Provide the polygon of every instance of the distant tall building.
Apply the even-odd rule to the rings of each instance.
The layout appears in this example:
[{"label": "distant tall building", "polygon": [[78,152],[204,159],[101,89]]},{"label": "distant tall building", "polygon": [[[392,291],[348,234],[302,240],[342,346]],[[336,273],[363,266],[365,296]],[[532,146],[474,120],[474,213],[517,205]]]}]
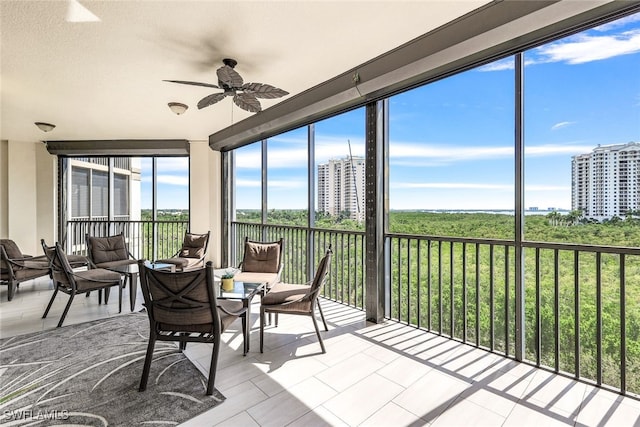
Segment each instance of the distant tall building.
[{"label": "distant tall building", "polygon": [[640,209],[640,142],[630,142],[626,144],[599,146],[589,153],[572,156],[572,210],[581,210],[586,217],[601,219],[610,218],[614,216],[623,217],[628,211]]},{"label": "distant tall building", "polygon": [[328,163],[318,164],[318,210],[335,216],[347,211],[351,219],[358,221],[364,221],[365,185],[365,162],[363,157],[354,156],[341,159],[330,159]]}]

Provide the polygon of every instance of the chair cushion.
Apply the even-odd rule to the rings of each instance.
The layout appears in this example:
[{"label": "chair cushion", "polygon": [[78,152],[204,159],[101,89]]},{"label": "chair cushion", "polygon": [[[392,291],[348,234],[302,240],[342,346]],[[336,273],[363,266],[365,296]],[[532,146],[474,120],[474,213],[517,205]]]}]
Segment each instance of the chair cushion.
[{"label": "chair cushion", "polygon": [[203,266],[199,258],[191,258],[175,257],[173,258],[165,259],[155,261],[158,263],[162,263],[171,264],[175,265],[177,270],[186,270],[196,265]]},{"label": "chair cushion", "polygon": [[48,275],[49,273],[49,264],[48,260],[40,259],[38,260],[33,260],[23,261],[19,262],[25,267],[13,270],[18,281],[28,280]]},{"label": "chair cushion", "polygon": [[79,291],[84,291],[103,288],[109,286],[109,281],[114,283],[110,286],[120,285],[120,277],[121,277],[119,273],[100,268],[96,269],[91,269],[84,271],[73,272],[78,292]]},{"label": "chair cushion", "polygon": [[114,235],[116,236],[102,237],[88,237],[91,241],[91,245],[93,262],[97,265],[120,260],[127,260],[129,257],[124,238],[122,235]]},{"label": "chair cushion", "polygon": [[277,279],[278,276],[277,273],[269,273],[247,272],[238,272],[234,277],[234,280],[243,282],[248,283],[265,283],[269,289],[274,283]]},{"label": "chair cushion", "polygon": [[108,262],[96,263],[96,266],[100,268],[106,268],[106,269],[124,265],[136,264],[136,261],[131,259],[126,259],[122,260],[117,260]]},{"label": "chair cushion", "polygon": [[280,245],[277,243],[267,243],[247,242],[245,245],[245,251],[242,266],[242,271],[253,272],[277,273],[279,269],[280,253]]},{"label": "chair cushion", "polygon": [[75,267],[84,266],[89,264],[88,260],[86,256],[70,254],[67,254],[67,259],[71,265],[71,266],[75,268]]},{"label": "chair cushion", "polygon": [[20,250],[14,241],[9,239],[0,239],[0,243],[4,248],[7,255],[9,259],[16,259],[25,257]]},{"label": "chair cushion", "polygon": [[[310,288],[310,285],[305,285],[281,283],[276,283],[271,289],[262,299],[261,303],[263,306],[276,305],[282,304],[286,302],[291,302],[296,301],[305,296],[308,292]],[[309,312],[311,307],[311,302],[308,300],[300,302],[286,305],[286,309],[290,311]]]},{"label": "chair cushion", "polygon": [[189,258],[201,258],[204,256],[206,247],[205,246],[207,242],[207,235],[198,235],[187,233],[184,238],[183,245],[179,255],[180,257]]}]

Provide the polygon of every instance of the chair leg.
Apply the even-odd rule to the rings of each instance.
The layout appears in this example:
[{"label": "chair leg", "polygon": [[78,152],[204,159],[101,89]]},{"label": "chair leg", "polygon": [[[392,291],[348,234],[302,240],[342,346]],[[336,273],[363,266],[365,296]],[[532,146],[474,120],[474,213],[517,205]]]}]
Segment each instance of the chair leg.
[{"label": "chair leg", "polygon": [[328,327],[321,307],[319,299],[316,299],[316,303],[320,313],[325,329],[325,331],[328,331]]},{"label": "chair leg", "polygon": [[318,339],[319,342],[321,347],[322,353],[326,353],[325,347],[321,337],[317,322],[317,321],[313,312],[312,311],[311,315]]},{"label": "chair leg", "polygon": [[119,292],[119,313],[123,312],[122,311],[122,303],[123,287],[120,283],[118,286]]},{"label": "chair leg", "polygon": [[214,386],[217,367],[217,363],[219,354],[220,342],[220,338],[218,334],[214,340],[214,347],[212,353],[212,357],[210,365],[209,375],[206,393],[206,395],[212,395],[213,393]]},{"label": "chair leg", "polygon": [[[153,331],[151,331],[144,364],[143,371],[139,387],[139,391],[141,392],[146,390],[147,383],[150,370],[150,366],[152,359],[154,350],[155,342],[155,336],[153,336]],[[153,328],[153,325],[150,326]]]},{"label": "chair leg", "polygon": [[261,306],[260,321],[260,353],[263,353],[263,345],[264,331],[265,315],[265,311],[264,306]]},{"label": "chair leg", "polygon": [[8,287],[8,301],[11,301],[13,298],[15,291],[15,290],[17,286],[15,281],[9,280]]},{"label": "chair leg", "polygon": [[247,313],[245,310],[245,312],[241,317],[242,324],[243,338],[243,357],[244,355],[245,357],[248,352],[249,348],[249,335],[248,324]]},{"label": "chair leg", "polygon": [[71,292],[69,300],[64,310],[60,320],[57,326],[57,327],[61,327],[66,316],[72,303],[75,296],[75,294]]},{"label": "chair leg", "polygon": [[56,296],[58,292],[58,288],[57,285],[52,296],[44,313],[42,317],[42,318],[46,318],[51,307]]}]

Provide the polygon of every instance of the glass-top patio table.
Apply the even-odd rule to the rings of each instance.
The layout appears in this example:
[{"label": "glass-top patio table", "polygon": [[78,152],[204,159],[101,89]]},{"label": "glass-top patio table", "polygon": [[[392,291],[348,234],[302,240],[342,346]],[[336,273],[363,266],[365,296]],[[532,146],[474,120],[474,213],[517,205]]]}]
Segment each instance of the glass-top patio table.
[{"label": "glass-top patio table", "polygon": [[250,345],[249,333],[250,329],[250,316],[251,302],[255,295],[261,294],[264,287],[264,283],[253,283],[238,281],[234,281],[234,289],[227,291],[222,289],[220,276],[225,270],[215,270],[216,295],[217,299],[226,300],[226,299],[241,300],[246,311],[246,321],[243,325],[244,341],[244,356],[248,353]]},{"label": "glass-top patio table", "polygon": [[[125,277],[125,282],[122,287],[126,286],[127,280],[130,285],[129,293],[130,297],[130,307],[132,312],[133,312],[135,305],[137,293],[137,288],[139,271],[137,263],[111,267],[106,269],[119,273]],[[145,265],[153,269],[170,271],[175,272],[175,264],[145,262]]]}]

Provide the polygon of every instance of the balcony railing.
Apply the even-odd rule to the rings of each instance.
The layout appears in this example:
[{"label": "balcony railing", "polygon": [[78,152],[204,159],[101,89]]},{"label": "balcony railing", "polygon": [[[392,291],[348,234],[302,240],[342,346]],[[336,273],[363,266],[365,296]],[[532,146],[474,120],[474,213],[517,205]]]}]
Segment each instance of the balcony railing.
[{"label": "balcony railing", "polygon": [[86,255],[86,235],[97,236],[101,237],[123,233],[127,242],[129,251],[138,259],[148,259],[152,260],[172,257],[181,247],[185,232],[188,231],[189,221],[145,221],[117,220],[113,221],[103,220],[74,220],[67,222],[65,246],[69,253]]},{"label": "balcony railing", "polygon": [[[627,278],[640,276],[640,248],[630,248],[557,243],[523,242],[522,249],[524,302],[525,362],[574,378],[636,397],[640,390],[640,301],[628,296],[640,294],[640,283],[630,282]],[[386,318],[431,331],[507,357],[515,357],[516,328],[516,242],[501,240],[387,234],[385,259],[387,282]],[[257,240],[285,239],[284,282],[302,282],[312,277],[314,265],[330,242],[335,254],[323,293],[324,297],[361,309],[365,308],[365,234],[361,232],[243,223],[234,222],[232,226],[232,254],[240,261],[244,236]],[[313,243],[313,251],[308,250],[309,241]]]}]

